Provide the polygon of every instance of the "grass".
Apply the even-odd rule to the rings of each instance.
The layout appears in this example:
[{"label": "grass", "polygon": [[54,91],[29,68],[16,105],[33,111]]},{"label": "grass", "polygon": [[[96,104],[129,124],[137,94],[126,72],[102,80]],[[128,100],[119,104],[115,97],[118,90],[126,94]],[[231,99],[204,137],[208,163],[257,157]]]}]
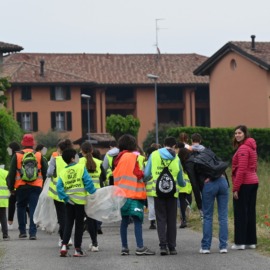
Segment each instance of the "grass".
[{"label": "grass", "polygon": [[[260,161],[258,165],[259,186],[257,196],[256,213],[257,211],[257,238],[258,240],[257,249],[261,254],[266,255],[270,257],[270,205],[269,201],[270,191],[270,163],[268,162]],[[193,198],[192,208],[193,210],[189,218],[188,227],[197,231],[201,231],[202,227],[195,201]],[[229,218],[229,242],[233,243],[234,239],[234,231],[232,197],[232,191],[230,191],[229,208],[228,214]],[[216,205],[215,204],[215,208],[213,222],[213,235],[218,238],[218,221]],[[229,178],[230,186],[232,186],[231,181],[231,172],[230,167],[227,171]]]}]

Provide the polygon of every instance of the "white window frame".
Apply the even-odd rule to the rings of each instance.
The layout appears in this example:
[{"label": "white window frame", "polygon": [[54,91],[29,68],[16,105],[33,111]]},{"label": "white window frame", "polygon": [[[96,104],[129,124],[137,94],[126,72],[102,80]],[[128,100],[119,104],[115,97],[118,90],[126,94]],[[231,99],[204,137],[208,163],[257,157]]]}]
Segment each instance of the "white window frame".
[{"label": "white window frame", "polygon": [[31,113],[29,113],[25,112],[27,113],[22,113],[21,121],[22,129],[27,131],[31,131],[32,130],[31,126],[32,128],[32,117]]},{"label": "white window frame", "polygon": [[55,121],[56,125],[56,130],[61,130],[61,131],[65,130],[66,126],[65,128],[65,112],[56,112],[56,117]]}]

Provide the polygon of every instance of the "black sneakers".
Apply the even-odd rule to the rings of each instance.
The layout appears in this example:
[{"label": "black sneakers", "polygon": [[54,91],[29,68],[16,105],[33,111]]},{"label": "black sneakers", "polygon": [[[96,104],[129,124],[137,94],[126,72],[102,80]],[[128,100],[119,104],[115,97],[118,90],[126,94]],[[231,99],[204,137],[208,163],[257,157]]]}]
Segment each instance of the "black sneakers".
[{"label": "black sneakers", "polygon": [[76,248],[74,253],[73,257],[82,257],[86,256],[85,252],[80,248]]},{"label": "black sneakers", "polygon": [[129,249],[127,248],[122,248],[121,255],[126,256],[124,255],[129,255]]},{"label": "black sneakers", "polygon": [[23,233],[20,233],[19,235],[19,239],[26,239],[27,238],[27,234]]}]

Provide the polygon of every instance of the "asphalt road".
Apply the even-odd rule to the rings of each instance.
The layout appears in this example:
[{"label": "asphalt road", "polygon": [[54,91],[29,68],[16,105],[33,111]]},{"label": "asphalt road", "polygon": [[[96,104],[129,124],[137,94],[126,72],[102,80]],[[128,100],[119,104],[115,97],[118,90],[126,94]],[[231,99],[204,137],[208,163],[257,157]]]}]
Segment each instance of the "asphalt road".
[{"label": "asphalt road", "polygon": [[[82,270],[87,269],[96,270],[113,269],[122,270],[149,269],[162,270],[179,269],[184,270],[188,269],[197,270],[213,270],[217,269],[222,270],[254,270],[270,270],[270,258],[260,255],[254,250],[234,251],[229,249],[227,254],[219,254],[217,239],[213,239],[211,254],[205,255],[199,254],[201,234],[188,229],[178,229],[177,242],[177,248],[178,254],[174,256],[160,256],[159,252],[157,232],[154,230],[148,230],[149,222],[145,219],[144,230],[144,244],[158,253],[154,256],[136,256],[135,251],[136,245],[133,231],[134,227],[132,223],[129,227],[129,239],[130,256],[120,256],[121,246],[119,231],[119,223],[107,224],[103,225],[103,235],[98,235],[100,251],[95,253],[87,251],[87,256],[79,258],[72,257],[63,258],[59,256],[58,237],[56,233],[50,235],[38,228],[37,240],[19,240],[17,229],[10,231],[11,241],[4,241],[0,240],[0,269],[7,270],[64,270],[77,269]],[[90,240],[88,233],[84,233],[83,242],[82,247],[87,250]],[[71,247],[70,254],[73,255],[73,247]]]}]

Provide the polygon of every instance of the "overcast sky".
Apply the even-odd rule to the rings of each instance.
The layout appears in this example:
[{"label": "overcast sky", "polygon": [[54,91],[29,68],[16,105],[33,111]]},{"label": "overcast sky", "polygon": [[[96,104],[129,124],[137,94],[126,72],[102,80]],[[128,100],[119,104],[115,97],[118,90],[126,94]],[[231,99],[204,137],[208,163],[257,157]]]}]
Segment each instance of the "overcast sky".
[{"label": "overcast sky", "polygon": [[[270,41],[270,0],[228,0],[224,1],[216,0],[138,0],[134,1],[128,0],[9,0],[2,0],[0,7],[0,41],[19,45],[23,47],[25,52],[60,53],[156,53],[156,37],[161,53],[195,53],[210,56],[229,41],[250,41],[252,34],[256,35],[256,41]],[[157,21],[158,35],[156,35],[156,19],[164,19]]]}]

